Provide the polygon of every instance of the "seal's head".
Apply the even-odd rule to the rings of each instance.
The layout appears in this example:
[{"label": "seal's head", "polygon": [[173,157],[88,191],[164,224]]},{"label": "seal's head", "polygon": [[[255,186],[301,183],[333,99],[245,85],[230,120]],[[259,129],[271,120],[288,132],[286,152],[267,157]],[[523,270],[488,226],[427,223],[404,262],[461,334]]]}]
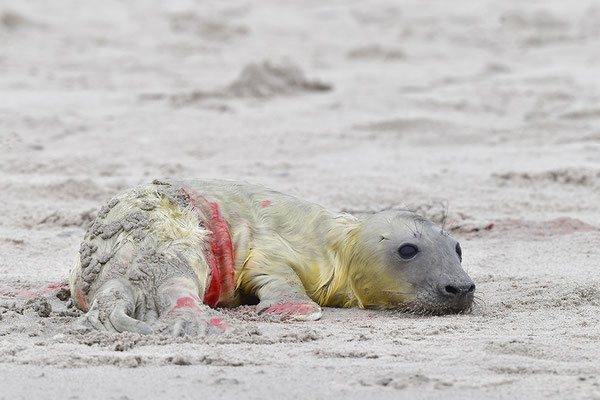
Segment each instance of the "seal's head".
[{"label": "seal's head", "polygon": [[432,222],[414,213],[403,211],[386,211],[374,215],[364,220],[358,230],[349,270],[350,279],[354,293],[364,307],[371,308],[395,308],[420,313],[443,314],[470,310],[474,299],[475,285],[461,266],[462,254],[460,243]]}]

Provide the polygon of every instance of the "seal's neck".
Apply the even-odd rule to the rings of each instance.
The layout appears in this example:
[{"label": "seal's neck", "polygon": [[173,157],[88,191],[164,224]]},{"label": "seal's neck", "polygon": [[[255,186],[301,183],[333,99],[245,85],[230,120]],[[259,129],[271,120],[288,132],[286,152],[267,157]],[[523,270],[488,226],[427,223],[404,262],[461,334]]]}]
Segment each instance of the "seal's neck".
[{"label": "seal's neck", "polygon": [[362,222],[354,217],[347,214],[341,214],[330,220],[331,224],[324,238],[329,256],[329,262],[321,265],[319,273],[320,279],[311,297],[320,305],[332,307],[343,307],[362,306],[353,289],[350,272],[350,266],[355,258],[356,246],[358,235]]}]

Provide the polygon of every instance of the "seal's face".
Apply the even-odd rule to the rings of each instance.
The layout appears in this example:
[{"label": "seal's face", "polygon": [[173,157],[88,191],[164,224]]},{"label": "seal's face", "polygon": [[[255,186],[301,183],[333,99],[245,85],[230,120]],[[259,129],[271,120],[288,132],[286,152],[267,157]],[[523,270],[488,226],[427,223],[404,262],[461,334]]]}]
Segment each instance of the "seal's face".
[{"label": "seal's face", "polygon": [[475,286],[462,267],[462,251],[458,242],[439,227],[430,221],[413,213],[390,211],[376,214],[365,221],[358,235],[354,266],[350,271],[354,292],[365,307],[402,309],[414,312],[439,314],[465,311],[470,309],[473,302]]}]

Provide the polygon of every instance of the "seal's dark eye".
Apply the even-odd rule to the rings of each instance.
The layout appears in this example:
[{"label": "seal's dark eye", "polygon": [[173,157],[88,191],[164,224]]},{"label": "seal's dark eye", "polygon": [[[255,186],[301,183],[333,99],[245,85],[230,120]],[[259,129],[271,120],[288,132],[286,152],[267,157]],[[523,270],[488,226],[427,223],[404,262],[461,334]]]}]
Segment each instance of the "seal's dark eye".
[{"label": "seal's dark eye", "polygon": [[418,248],[415,246],[411,244],[405,244],[399,248],[399,253],[402,259],[410,259],[414,257],[418,252]]},{"label": "seal's dark eye", "polygon": [[460,260],[462,261],[462,251],[461,247],[459,243],[457,243],[456,246],[456,252],[458,255]]}]

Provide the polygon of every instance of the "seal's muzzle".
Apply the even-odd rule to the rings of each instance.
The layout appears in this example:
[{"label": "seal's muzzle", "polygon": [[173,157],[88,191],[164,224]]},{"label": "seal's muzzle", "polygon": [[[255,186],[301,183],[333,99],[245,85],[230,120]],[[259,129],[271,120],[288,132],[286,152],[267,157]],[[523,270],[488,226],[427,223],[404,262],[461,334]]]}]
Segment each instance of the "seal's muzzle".
[{"label": "seal's muzzle", "polygon": [[475,289],[475,286],[470,278],[460,282],[448,282],[448,281],[441,283],[438,289],[440,297],[444,299],[444,303],[448,304],[448,308],[460,311],[469,308],[473,301]]}]

